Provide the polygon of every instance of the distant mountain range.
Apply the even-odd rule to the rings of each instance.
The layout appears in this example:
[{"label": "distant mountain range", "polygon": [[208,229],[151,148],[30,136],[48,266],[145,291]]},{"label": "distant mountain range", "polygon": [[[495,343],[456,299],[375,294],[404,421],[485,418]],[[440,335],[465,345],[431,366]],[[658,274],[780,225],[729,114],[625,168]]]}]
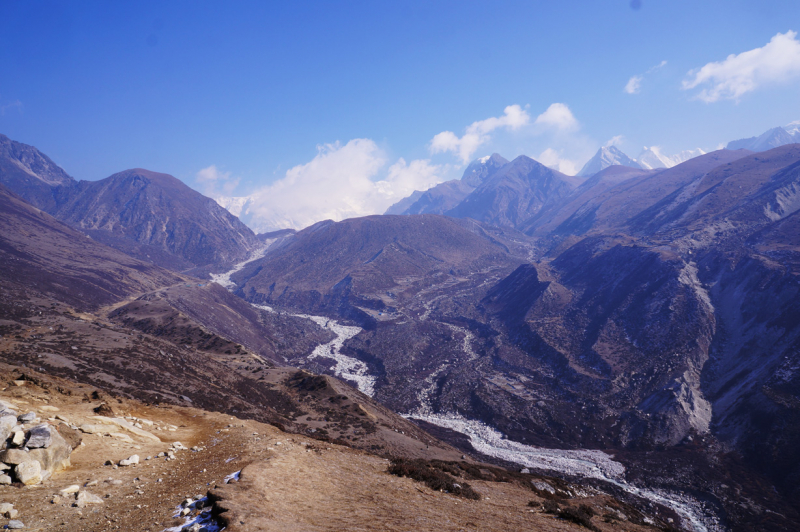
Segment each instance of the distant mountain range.
[{"label": "distant mountain range", "polygon": [[756,137],[729,142],[725,149],[747,149],[751,151],[765,151],[774,148],[793,143],[800,143],[800,123],[794,122],[785,127],[776,127]]}]

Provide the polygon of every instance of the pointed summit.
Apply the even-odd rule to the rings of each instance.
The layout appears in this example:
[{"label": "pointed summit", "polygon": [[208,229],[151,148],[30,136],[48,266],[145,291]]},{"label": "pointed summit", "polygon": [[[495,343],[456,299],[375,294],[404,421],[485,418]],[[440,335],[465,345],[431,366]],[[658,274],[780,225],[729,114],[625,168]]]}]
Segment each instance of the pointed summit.
[{"label": "pointed summit", "polygon": [[477,187],[488,177],[495,173],[498,169],[510,162],[496,152],[491,155],[479,158],[470,163],[462,176],[461,181],[473,187]]},{"label": "pointed summit", "polygon": [[619,165],[635,168],[642,168],[642,166],[634,160],[629,157],[613,145],[601,147],[598,151],[584,166],[578,173],[577,176],[582,177],[589,177],[610,166]]}]

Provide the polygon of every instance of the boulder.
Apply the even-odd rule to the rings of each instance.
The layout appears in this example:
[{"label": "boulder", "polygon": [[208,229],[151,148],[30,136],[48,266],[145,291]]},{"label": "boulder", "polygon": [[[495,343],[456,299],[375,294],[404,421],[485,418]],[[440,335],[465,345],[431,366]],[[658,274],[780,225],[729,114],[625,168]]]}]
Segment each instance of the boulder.
[{"label": "boulder", "polygon": [[11,414],[4,413],[0,415],[0,446],[7,439],[13,429],[17,424],[17,417]]},{"label": "boulder", "polygon": [[40,463],[35,460],[28,460],[17,465],[15,469],[15,475],[18,481],[25,485],[33,485],[41,483],[42,479],[42,468]]},{"label": "boulder", "polygon": [[36,413],[34,412],[30,412],[19,416],[18,418],[21,423],[28,423],[33,422],[36,418]]},{"label": "boulder", "polygon": [[29,429],[27,441],[25,445],[30,449],[47,449],[53,444],[53,434],[56,430],[47,424],[41,424]]},{"label": "boulder", "polygon": [[10,449],[0,452],[0,462],[12,465],[18,466],[23,463],[34,461],[39,462],[43,478],[54,472],[58,471],[70,465],[70,455],[72,451],[71,447],[61,435],[52,426],[49,432],[50,440],[50,445],[45,448],[37,448],[29,450],[21,449]]},{"label": "boulder", "polygon": [[14,509],[14,505],[10,503],[0,503],[0,515],[4,516],[5,517],[9,517],[6,515],[9,511]]},{"label": "boulder", "polygon": [[[22,521],[16,520],[11,520],[7,523],[6,528],[11,529],[22,529],[25,527]],[[26,381],[21,381],[24,382]]]},{"label": "boulder", "polygon": [[75,505],[79,508],[83,508],[89,505],[96,504],[102,504],[103,500],[99,497],[89,492],[84,490],[79,492],[76,497],[76,501]]},{"label": "boulder", "polygon": [[9,485],[13,482],[10,476],[6,474],[0,474],[0,485]]}]

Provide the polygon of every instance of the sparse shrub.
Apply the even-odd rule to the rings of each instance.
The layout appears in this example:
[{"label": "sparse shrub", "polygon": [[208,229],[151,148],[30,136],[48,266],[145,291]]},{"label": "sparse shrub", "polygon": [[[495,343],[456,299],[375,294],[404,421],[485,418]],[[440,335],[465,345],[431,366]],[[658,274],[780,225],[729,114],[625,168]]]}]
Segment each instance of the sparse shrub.
[{"label": "sparse shrub", "polygon": [[560,514],[560,508],[557,502],[553,500],[545,500],[542,504],[543,512],[550,514]]},{"label": "sparse shrub", "polygon": [[[591,523],[591,518],[594,514],[594,512],[591,508],[584,504],[577,507],[568,506],[562,509],[559,515],[563,519],[575,523],[593,531],[599,530]],[[590,513],[587,513],[587,509]]]},{"label": "sparse shrub", "polygon": [[462,497],[473,500],[480,500],[480,495],[472,489],[470,485],[465,482],[456,482],[455,478],[441,470],[432,466],[429,462],[420,459],[408,460],[402,458],[393,460],[389,468],[389,473],[398,476],[411,478],[416,481],[425,483],[428,487],[434,490],[446,491]]}]

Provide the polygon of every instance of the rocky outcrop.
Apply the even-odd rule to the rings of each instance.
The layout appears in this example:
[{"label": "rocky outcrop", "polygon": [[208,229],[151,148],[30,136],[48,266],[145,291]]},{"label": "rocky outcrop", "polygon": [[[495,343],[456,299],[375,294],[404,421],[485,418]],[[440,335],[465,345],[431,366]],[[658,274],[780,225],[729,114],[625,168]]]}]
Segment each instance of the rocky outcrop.
[{"label": "rocky outcrop", "polygon": [[50,477],[53,473],[64,469],[70,465],[70,456],[73,448],[58,431],[56,427],[48,424],[39,424],[25,431],[25,437],[22,444],[14,443],[19,440],[13,440],[4,444],[6,448],[0,452],[0,462],[6,466],[15,480],[25,485],[33,485],[38,484]]}]

